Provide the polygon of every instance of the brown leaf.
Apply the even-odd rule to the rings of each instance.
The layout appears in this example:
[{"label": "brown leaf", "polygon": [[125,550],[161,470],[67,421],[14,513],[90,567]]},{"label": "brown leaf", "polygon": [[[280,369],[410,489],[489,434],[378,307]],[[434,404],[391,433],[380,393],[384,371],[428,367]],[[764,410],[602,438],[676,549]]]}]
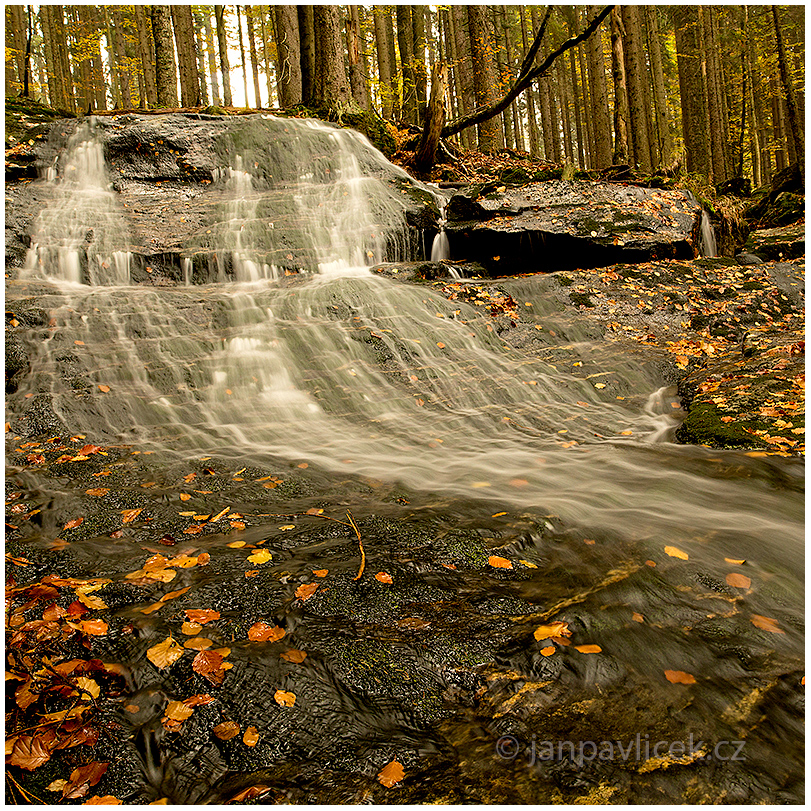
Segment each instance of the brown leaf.
[{"label": "brown leaf", "polygon": [[232,721],[225,721],[213,728],[213,732],[215,736],[222,740],[229,740],[239,734],[240,728],[236,722]]},{"label": "brown leaf", "polygon": [[88,495],[94,496],[101,497],[105,495],[110,491],[109,488],[92,488],[85,491]]},{"label": "brown leaf", "polygon": [[108,628],[107,623],[99,619],[93,620],[85,620],[78,623],[85,634],[100,636],[106,635]]},{"label": "brown leaf", "polygon": [[261,620],[253,624],[248,631],[248,640],[256,642],[262,642],[269,641],[274,642],[283,638],[286,634],[285,629],[265,622]]},{"label": "brown leaf", "polygon": [[388,584],[392,584],[393,580],[391,574],[384,572],[379,572],[375,574],[375,579],[382,583]]},{"label": "brown leaf", "polygon": [[84,520],[83,516],[69,521],[64,525],[63,529],[71,529],[76,528],[82,524]]},{"label": "brown leaf", "polygon": [[750,619],[753,624],[759,629],[770,632],[784,634],[785,632],[778,626],[778,622],[777,620],[760,615],[753,614]]},{"label": "brown leaf", "polygon": [[276,690],[274,696],[274,700],[281,706],[291,707],[294,706],[296,698],[295,694],[281,690]]},{"label": "brown leaf", "polygon": [[297,588],[295,593],[297,598],[305,601],[314,595],[318,588],[318,584],[314,583],[309,584],[302,584]]},{"label": "brown leaf", "polygon": [[694,676],[686,672],[675,670],[664,670],[665,677],[672,683],[689,684],[697,683]]},{"label": "brown leaf", "polygon": [[197,562],[198,566],[203,566],[207,565],[210,561],[210,554],[207,552],[201,552],[197,557]]},{"label": "brown leaf", "polygon": [[147,658],[157,667],[163,669],[169,667],[183,655],[184,648],[177,643],[170,634],[164,641],[148,649],[146,653]]},{"label": "brown leaf", "polygon": [[74,799],[85,796],[88,792],[89,788],[97,784],[108,769],[109,764],[95,761],[77,768],[71,774],[68,782],[63,789],[63,799]]},{"label": "brown leaf", "polygon": [[14,741],[8,763],[30,771],[35,769],[48,761],[51,756],[51,752],[42,736],[22,735],[16,738],[9,739],[6,745]]},{"label": "brown leaf", "polygon": [[744,575],[737,573],[728,573],[725,579],[728,585],[735,588],[748,589],[751,587],[751,579]]},{"label": "brown leaf", "polygon": [[191,609],[184,612],[189,621],[203,625],[209,622],[222,618],[219,612],[209,609]]},{"label": "brown leaf", "polygon": [[182,722],[189,718],[194,712],[193,707],[189,706],[181,701],[170,701],[164,711],[164,717],[176,721]]},{"label": "brown leaf", "polygon": [[143,511],[143,508],[139,508],[135,509],[126,509],[121,511],[123,518],[123,523],[130,523],[136,519],[139,514]]},{"label": "brown leaf", "polygon": [[390,788],[403,779],[404,775],[404,770],[402,764],[395,760],[389,763],[381,769],[377,776],[378,781],[387,788]]},{"label": "brown leaf", "polygon": [[303,662],[307,655],[307,653],[303,651],[295,649],[289,649],[281,654],[281,658],[289,662],[297,664]]},{"label": "brown leaf", "polygon": [[243,743],[249,747],[254,747],[258,743],[260,736],[255,726],[249,726],[246,730],[243,736]]},{"label": "brown leaf", "polygon": [[201,650],[194,658],[192,665],[194,671],[205,678],[213,685],[217,686],[222,684],[225,674],[223,667],[223,656],[215,651],[209,650]]},{"label": "brown leaf", "polygon": [[495,568],[501,568],[512,569],[513,565],[511,561],[505,558],[497,556],[489,556],[488,561],[489,565]]},{"label": "brown leaf", "polygon": [[249,787],[243,790],[227,801],[227,804],[236,803],[240,803],[247,800],[253,799],[259,796],[270,788],[269,786],[261,784]]}]

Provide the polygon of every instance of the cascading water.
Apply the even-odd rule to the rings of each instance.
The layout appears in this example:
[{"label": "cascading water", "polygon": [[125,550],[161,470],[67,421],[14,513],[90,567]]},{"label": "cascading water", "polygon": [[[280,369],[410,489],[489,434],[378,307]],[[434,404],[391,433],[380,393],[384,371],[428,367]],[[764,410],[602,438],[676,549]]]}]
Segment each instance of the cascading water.
[{"label": "cascading water", "polygon": [[[474,509],[494,518],[508,511],[562,528],[551,539],[522,535],[515,555],[533,566],[517,592],[546,611],[555,592],[613,656],[660,690],[664,669],[690,670],[703,680],[694,713],[724,717],[744,668],[730,653],[718,659],[713,638],[661,619],[646,626],[627,619],[645,601],[709,621],[708,599],[723,591],[730,558],[745,560],[748,576],[769,586],[731,599],[728,613],[781,618],[802,591],[795,562],[803,546],[802,496],[773,486],[774,470],[757,457],[671,444],[675,396],[654,364],[642,365],[617,345],[593,342],[586,331],[562,318],[542,287],[513,279],[512,293],[539,329],[531,352],[502,339],[480,307],[448,299],[430,287],[405,285],[368,273],[371,263],[409,258],[411,248],[398,191],[370,174],[368,150],[356,135],[313,122],[290,121],[287,145],[248,149],[240,138],[216,178],[223,205],[181,263],[185,282],[202,256],[216,265],[220,283],[159,289],[128,285],[126,228],[103,166],[100,145],[77,133],[54,188],[54,201],[37,219],[31,257],[22,282],[36,275],[60,282],[42,297],[51,321],[46,337],[31,337],[27,382],[8,399],[11,413],[24,413],[29,395],[49,396],[58,418],[94,443],[135,443],[158,459],[233,459],[235,470],[278,465],[315,471],[341,487],[354,511],[381,481],[410,489],[452,516]],[[340,707],[325,719],[347,740],[390,741],[392,720],[375,700],[375,679],[361,692],[331,671],[341,663],[325,657],[312,664],[319,693]],[[615,690],[611,667],[595,660],[594,670],[557,672],[573,691],[589,689],[599,677]],[[279,580],[315,567],[317,551],[288,543]],[[257,689],[277,663],[256,647],[247,650],[246,690]],[[290,722],[277,736],[296,740],[304,759],[335,745],[328,735],[316,742]],[[481,589],[489,601],[505,600],[504,585],[476,576],[458,587],[460,596]],[[188,571],[189,582],[229,592],[234,575]],[[420,750],[434,746],[417,721],[397,717]],[[582,535],[599,538],[597,562],[566,544]],[[802,655],[794,637],[768,634],[785,658]],[[669,566],[661,550],[676,547],[690,560],[679,570]],[[290,597],[277,612],[289,611],[290,635],[304,610]],[[618,588],[586,602],[592,585],[614,577]],[[544,681],[544,658],[533,653],[534,683]],[[153,784],[163,779],[152,756],[146,759]],[[349,638],[371,633],[372,624],[355,624]],[[278,704],[271,699],[260,712],[276,720]],[[566,366],[557,358],[561,343],[572,354]],[[596,371],[589,376],[571,373],[585,364]],[[107,537],[95,553],[112,555]],[[577,595],[563,594],[570,577]],[[258,498],[255,512],[272,513]],[[641,563],[629,564],[630,548]]]},{"label": "cascading water", "polygon": [[715,233],[711,223],[709,215],[707,211],[702,208],[700,227],[700,254],[704,257],[713,257],[717,256],[717,247]]}]

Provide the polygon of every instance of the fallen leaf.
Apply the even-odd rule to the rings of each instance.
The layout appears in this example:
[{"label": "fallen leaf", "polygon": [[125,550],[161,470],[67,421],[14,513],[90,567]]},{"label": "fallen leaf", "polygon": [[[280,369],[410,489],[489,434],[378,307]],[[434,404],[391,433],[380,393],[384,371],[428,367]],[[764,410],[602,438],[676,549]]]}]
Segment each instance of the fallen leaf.
[{"label": "fallen leaf", "polygon": [[260,549],[248,556],[247,560],[255,564],[263,564],[272,560],[272,555],[267,549]]},{"label": "fallen leaf", "polygon": [[314,595],[318,588],[318,584],[313,583],[311,584],[301,584],[296,590],[295,594],[298,599],[305,601]]},{"label": "fallen leaf", "polygon": [[211,647],[214,643],[211,639],[203,637],[194,637],[185,641],[183,645],[183,648],[200,651],[205,650]]},{"label": "fallen leaf", "polygon": [[728,563],[736,565],[742,565],[747,561],[744,559],[734,559],[725,557],[724,560]]},{"label": "fallen leaf", "polygon": [[180,499],[185,502],[189,500],[193,497],[191,495],[183,492],[182,491],[179,495]]},{"label": "fallen leaf", "polygon": [[547,646],[540,650],[541,655],[547,657],[553,655],[556,649],[554,646]]},{"label": "fallen leaf", "polygon": [[63,778],[55,779],[50,785],[46,786],[46,790],[51,791],[61,791],[66,784],[67,780]]},{"label": "fallen leaf", "polygon": [[281,654],[281,658],[289,662],[297,664],[303,662],[307,655],[307,653],[303,651],[295,649],[289,649]]},{"label": "fallen leaf", "polygon": [[40,736],[20,735],[19,737],[8,739],[6,743],[6,747],[13,741],[11,752],[7,763],[31,771],[46,763],[51,757],[51,752],[44,739]]},{"label": "fallen leaf", "polygon": [[212,684],[216,686],[222,684],[225,675],[225,671],[223,667],[223,657],[219,652],[211,650],[201,650],[195,657],[192,663],[192,667],[194,671],[205,678]]},{"label": "fallen leaf", "polygon": [[88,798],[82,805],[110,805],[123,804],[122,800],[111,795],[100,796]]},{"label": "fallen leaf", "polygon": [[497,556],[490,556],[488,559],[488,564],[495,568],[499,568],[512,569],[513,565],[511,561],[505,558]]},{"label": "fallen leaf", "polygon": [[228,804],[241,803],[244,801],[256,798],[269,789],[270,787],[266,785],[260,784],[259,785],[255,785],[243,790],[227,801]]},{"label": "fallen leaf", "polygon": [[221,613],[210,609],[187,609],[184,612],[188,620],[193,623],[197,623],[203,625],[209,622],[217,620],[221,618]]},{"label": "fallen leaf", "polygon": [[110,492],[109,488],[93,488],[85,491],[88,495],[94,496],[101,497],[105,495]]},{"label": "fallen leaf", "polygon": [[534,632],[534,638],[538,641],[550,638],[571,636],[571,632],[568,627],[568,623],[560,621],[556,621],[548,624],[539,626]]},{"label": "fallen leaf", "polygon": [[108,769],[109,764],[95,761],[77,768],[71,774],[68,782],[63,788],[63,799],[74,799],[82,797],[86,795],[90,787],[97,784]]},{"label": "fallen leaf", "polygon": [[249,726],[246,730],[243,736],[243,743],[249,747],[254,747],[258,743],[260,736],[255,726]]},{"label": "fallen leaf", "polygon": [[198,623],[194,622],[184,622],[181,627],[181,632],[185,635],[191,636],[195,635],[202,629],[202,625]]},{"label": "fallen leaf", "polygon": [[778,626],[778,622],[777,620],[760,615],[753,614],[750,619],[753,624],[759,629],[770,632],[784,634],[785,632]]},{"label": "fallen leaf", "polygon": [[744,575],[737,573],[728,573],[725,579],[728,585],[735,588],[749,589],[751,585],[751,579]]},{"label": "fallen leaf", "polygon": [[210,561],[211,557],[208,552],[201,552],[197,557],[197,562],[198,566],[206,566]]},{"label": "fallen leaf", "polygon": [[248,640],[256,642],[262,642],[269,641],[273,642],[278,641],[286,635],[286,630],[278,626],[271,625],[261,620],[253,624],[248,631]]},{"label": "fallen leaf", "polygon": [[641,623],[645,622],[644,621],[644,616],[641,614],[636,612],[632,612],[632,620]]},{"label": "fallen leaf", "polygon": [[82,631],[86,634],[96,636],[101,636],[106,635],[108,628],[107,623],[99,619],[93,620],[85,620],[78,623]]},{"label": "fallen leaf", "polygon": [[189,706],[181,701],[170,701],[164,711],[164,717],[176,721],[184,721],[190,717],[194,711],[193,707]]},{"label": "fallen leaf", "polygon": [[296,696],[292,692],[288,692],[278,689],[274,695],[274,700],[281,706],[291,707],[295,705]]},{"label": "fallen leaf", "polygon": [[184,648],[176,642],[170,634],[164,641],[148,649],[146,653],[147,658],[157,667],[163,669],[169,667],[183,655]]},{"label": "fallen leaf", "polygon": [[576,650],[584,654],[591,654],[603,652],[600,646],[595,644],[586,644],[582,645],[574,646]]},{"label": "fallen leaf", "polygon": [[325,577],[329,574],[327,569],[320,569],[318,570],[313,570],[313,574],[321,578]]},{"label": "fallen leaf", "polygon": [[89,608],[95,610],[103,609],[108,607],[106,603],[99,597],[91,594],[87,594],[77,590],[77,597],[79,601]]},{"label": "fallen leaf", "polygon": [[240,728],[236,722],[232,721],[225,721],[214,727],[212,731],[215,736],[222,740],[228,740],[239,734]]},{"label": "fallen leaf", "polygon": [[76,680],[77,687],[85,693],[90,695],[94,699],[99,698],[100,692],[100,685],[93,679],[83,676],[78,676]]},{"label": "fallen leaf", "polygon": [[664,670],[665,677],[672,683],[691,684],[697,683],[695,677],[688,673],[676,670]]},{"label": "fallen leaf", "polygon": [[673,546],[665,546],[664,549],[665,553],[669,556],[684,560],[689,560],[689,554]]},{"label": "fallen leaf", "polygon": [[71,529],[76,528],[82,524],[84,520],[83,516],[69,521],[64,525],[63,529]]},{"label": "fallen leaf", "polygon": [[377,776],[378,781],[387,788],[391,788],[404,778],[404,770],[402,764],[395,760],[389,763],[381,769]]},{"label": "fallen leaf", "polygon": [[388,584],[392,584],[393,580],[391,575],[385,572],[379,572],[375,574],[375,579],[382,583]]},{"label": "fallen leaf", "polygon": [[138,508],[136,509],[130,509],[122,510],[121,514],[123,517],[123,523],[130,523],[135,520],[139,514],[143,511],[143,508]]}]

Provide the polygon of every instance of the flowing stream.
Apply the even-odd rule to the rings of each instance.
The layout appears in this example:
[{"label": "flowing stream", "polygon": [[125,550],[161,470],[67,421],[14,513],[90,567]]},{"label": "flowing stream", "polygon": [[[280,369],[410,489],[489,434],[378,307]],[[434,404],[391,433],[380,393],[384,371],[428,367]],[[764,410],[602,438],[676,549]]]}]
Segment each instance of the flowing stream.
[{"label": "flowing stream", "polygon": [[[381,482],[417,496],[430,510],[482,517],[502,513],[545,522],[559,546],[530,533],[513,552],[537,566],[514,594],[540,607],[552,591],[564,598],[566,575],[553,584],[550,572],[577,571],[580,584],[596,584],[632,555],[639,562],[624,591],[586,603],[597,616],[631,606],[644,615],[673,614],[644,630],[636,622],[614,625],[604,651],[654,683],[668,666],[704,679],[696,716],[722,718],[759,679],[744,664],[730,670],[711,635],[689,634],[684,625],[718,613],[718,593],[740,613],[737,643],[784,661],[800,661],[803,643],[793,624],[802,607],[803,505],[799,464],[672,443],[679,416],[677,397],[655,368],[594,339],[574,321],[563,325],[542,294],[544,288],[516,280],[514,293],[545,342],[540,352],[527,352],[502,339],[479,309],[423,286],[410,286],[370,273],[368,265],[392,257],[391,245],[408,246],[395,205],[376,191],[350,150],[332,179],[301,177],[293,198],[307,222],[318,270],[289,285],[269,257],[268,241],[281,236],[258,215],[271,193],[248,170],[250,155],[221,170],[219,182],[230,197],[212,249],[231,256],[234,280],[192,286],[190,259],[182,266],[186,286],[158,289],[130,285],[125,219],[110,187],[98,142],[83,134],[53,186],[52,203],[40,214],[22,284],[37,286],[52,323],[46,338],[30,345],[31,371],[24,385],[8,399],[10,412],[23,411],[26,395],[47,393],[63,423],[95,443],[124,443],[178,461],[216,456],[240,467],[307,466],[330,483],[346,480],[347,505],[360,516],[384,509],[353,482]],[[342,713],[363,718],[363,737],[382,739],[388,722],[369,695],[338,679],[326,708],[345,701]],[[773,719],[783,743],[752,744],[753,770],[760,775],[801,746],[799,720],[784,713]],[[724,559],[746,560],[745,572],[757,586],[741,596],[723,584],[731,567]],[[561,342],[596,373],[580,376],[552,361]],[[399,718],[416,750],[435,734],[430,722]],[[499,580],[480,576],[463,586],[496,600],[505,594]],[[304,550],[284,563],[290,573],[317,566],[317,553]],[[766,633],[751,626],[750,614],[775,618],[788,633]],[[88,549],[102,558],[142,554],[88,540]],[[176,801],[203,801],[174,774]],[[92,394],[77,396],[66,367],[92,384]],[[143,755],[147,783],[160,784],[155,756]],[[604,676],[577,670],[577,690]],[[672,546],[689,556],[689,565],[662,554]],[[582,538],[596,539],[604,550],[594,559]],[[444,231],[435,249],[438,260],[448,256]],[[223,770],[213,767],[207,780],[215,785]],[[343,135],[331,135],[336,150],[344,150]],[[719,720],[718,735],[732,734]],[[340,735],[358,734],[351,724]]]}]

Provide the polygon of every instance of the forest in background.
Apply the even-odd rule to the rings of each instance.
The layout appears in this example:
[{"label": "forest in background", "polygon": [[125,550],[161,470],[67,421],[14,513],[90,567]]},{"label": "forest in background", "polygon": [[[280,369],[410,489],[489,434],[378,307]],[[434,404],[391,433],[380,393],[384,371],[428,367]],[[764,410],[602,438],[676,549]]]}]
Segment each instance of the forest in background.
[{"label": "forest in background", "polygon": [[365,5],[284,6],[6,5],[6,97],[27,97],[68,112],[189,107],[233,108],[236,97],[254,109],[306,110],[335,120],[350,112],[366,111],[402,128],[417,125],[437,138],[454,138],[460,148],[490,153],[508,149],[574,169],[598,169],[627,164],[644,173],[681,171],[699,175],[718,186],[734,178],[748,178],[756,188],[769,182],[775,173],[804,158],[804,6]]}]

